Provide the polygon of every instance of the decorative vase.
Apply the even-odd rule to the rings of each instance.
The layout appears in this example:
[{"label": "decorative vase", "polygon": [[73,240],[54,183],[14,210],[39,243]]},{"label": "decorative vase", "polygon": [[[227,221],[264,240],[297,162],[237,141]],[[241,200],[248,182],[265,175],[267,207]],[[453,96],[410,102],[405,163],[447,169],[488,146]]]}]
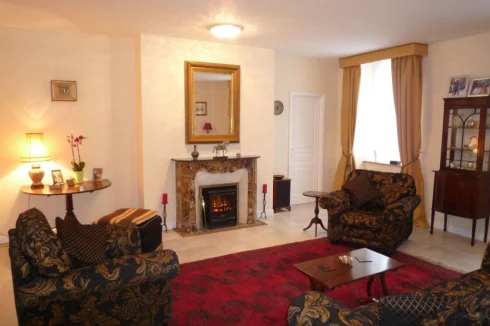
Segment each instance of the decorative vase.
[{"label": "decorative vase", "polygon": [[73,171],[74,177],[75,180],[77,184],[82,184],[84,182],[83,179],[84,175],[84,171]]},{"label": "decorative vase", "polygon": [[199,152],[197,150],[197,145],[194,145],[194,149],[192,153],[191,152],[191,156],[192,156],[194,160],[197,160],[199,156]]}]

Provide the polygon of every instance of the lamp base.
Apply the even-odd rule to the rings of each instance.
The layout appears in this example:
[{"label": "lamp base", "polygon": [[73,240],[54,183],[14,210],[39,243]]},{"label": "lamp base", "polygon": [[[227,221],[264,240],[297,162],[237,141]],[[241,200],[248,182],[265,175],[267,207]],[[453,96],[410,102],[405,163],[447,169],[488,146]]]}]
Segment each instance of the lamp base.
[{"label": "lamp base", "polygon": [[30,178],[32,181],[31,188],[35,189],[38,188],[44,188],[44,183],[43,185],[42,180],[44,177],[45,171],[41,168],[40,164],[32,164],[30,169],[28,173]]}]

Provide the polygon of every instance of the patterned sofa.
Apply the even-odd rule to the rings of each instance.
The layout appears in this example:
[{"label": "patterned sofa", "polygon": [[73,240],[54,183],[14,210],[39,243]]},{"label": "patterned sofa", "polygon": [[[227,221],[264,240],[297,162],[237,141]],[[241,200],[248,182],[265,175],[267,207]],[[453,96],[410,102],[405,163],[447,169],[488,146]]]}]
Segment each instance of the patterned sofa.
[{"label": "patterned sofa", "polygon": [[[389,297],[391,301],[402,300],[406,297],[419,301],[416,308],[410,307],[412,317],[417,317],[420,321],[408,323],[410,325],[434,326],[439,325],[464,326],[490,325],[490,245],[488,245],[480,269],[463,275],[457,279],[440,283],[427,288],[406,294]],[[375,303],[351,309],[322,293],[316,292],[308,292],[295,299],[289,309],[287,318],[289,325],[334,325],[338,326],[343,325],[369,326],[378,325],[407,325],[407,315],[399,313],[399,320],[394,323],[383,322],[383,309],[380,303]],[[435,307],[432,303],[442,298],[447,301],[439,309],[430,311],[429,306]],[[399,306],[400,310],[407,307]]]},{"label": "patterned sofa", "polygon": [[15,229],[9,230],[9,250],[13,280],[15,301],[19,325],[165,325],[170,321],[172,312],[170,282],[179,272],[179,261],[174,251],[162,250],[141,254],[138,230],[134,224],[123,227],[113,227],[107,236],[107,255],[112,258],[101,265],[78,267],[61,247],[61,243],[50,227],[44,215],[38,209],[30,209],[20,215]]},{"label": "patterned sofa", "polygon": [[410,175],[398,173],[391,173],[363,170],[355,170],[348,175],[346,183],[362,174],[366,174],[377,189],[380,196],[359,208],[353,207],[349,193],[343,190],[336,191],[322,197],[319,202],[321,207],[328,210],[328,237],[331,242],[335,243],[339,241],[347,242],[379,250],[388,253],[394,252],[399,245],[409,237],[412,232],[413,222],[413,213],[420,202],[420,198],[416,193],[415,181]]}]

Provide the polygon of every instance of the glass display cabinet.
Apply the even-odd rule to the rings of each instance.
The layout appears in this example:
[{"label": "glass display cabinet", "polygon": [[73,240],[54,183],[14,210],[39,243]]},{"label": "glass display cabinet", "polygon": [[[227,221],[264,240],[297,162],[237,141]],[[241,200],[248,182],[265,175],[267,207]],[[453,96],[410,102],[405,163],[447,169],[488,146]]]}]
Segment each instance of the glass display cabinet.
[{"label": "glass display cabinet", "polygon": [[444,113],[440,170],[435,172],[433,200],[431,222],[431,233],[433,233],[435,211],[444,213],[444,232],[447,228],[447,216],[452,215],[472,219],[472,234],[471,245],[474,245],[476,225],[478,219],[485,219],[485,226],[484,241],[487,242],[487,235],[490,211],[490,97],[473,97],[471,98],[450,98],[444,99]]}]

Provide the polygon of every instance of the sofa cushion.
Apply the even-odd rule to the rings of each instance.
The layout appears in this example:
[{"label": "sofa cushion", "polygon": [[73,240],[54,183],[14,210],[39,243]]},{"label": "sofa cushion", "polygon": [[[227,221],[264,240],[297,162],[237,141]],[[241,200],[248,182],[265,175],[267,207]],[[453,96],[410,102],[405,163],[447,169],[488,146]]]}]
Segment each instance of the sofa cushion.
[{"label": "sofa cushion", "polygon": [[351,228],[375,231],[380,229],[382,225],[382,219],[383,211],[379,210],[351,210],[353,211],[348,211],[341,214],[340,221],[341,225],[351,227]]},{"label": "sofa cushion", "polygon": [[58,217],[56,219],[56,226],[59,238],[60,238],[64,249],[79,262],[83,265],[96,265],[104,263],[109,260],[106,250],[107,233],[106,231],[107,227],[104,225],[84,225],[76,223],[70,223]]},{"label": "sofa cushion", "polygon": [[22,250],[39,275],[47,277],[59,277],[69,271],[70,262],[68,254],[62,247],[61,242],[57,236],[52,230],[43,213],[35,208],[33,208],[19,215],[16,225],[17,233],[20,237],[20,242]]},{"label": "sofa cushion", "polygon": [[359,208],[376,198],[380,196],[380,195],[376,187],[371,181],[367,174],[361,174],[354,178],[342,186],[343,190],[349,193],[354,208]]},{"label": "sofa cushion", "polygon": [[387,325],[408,326],[419,325],[421,321],[427,318],[432,318],[436,316],[441,308],[446,306],[450,300],[446,297],[429,295],[425,296],[413,296],[409,295],[402,295],[382,297],[379,302],[380,316],[380,325]]}]

